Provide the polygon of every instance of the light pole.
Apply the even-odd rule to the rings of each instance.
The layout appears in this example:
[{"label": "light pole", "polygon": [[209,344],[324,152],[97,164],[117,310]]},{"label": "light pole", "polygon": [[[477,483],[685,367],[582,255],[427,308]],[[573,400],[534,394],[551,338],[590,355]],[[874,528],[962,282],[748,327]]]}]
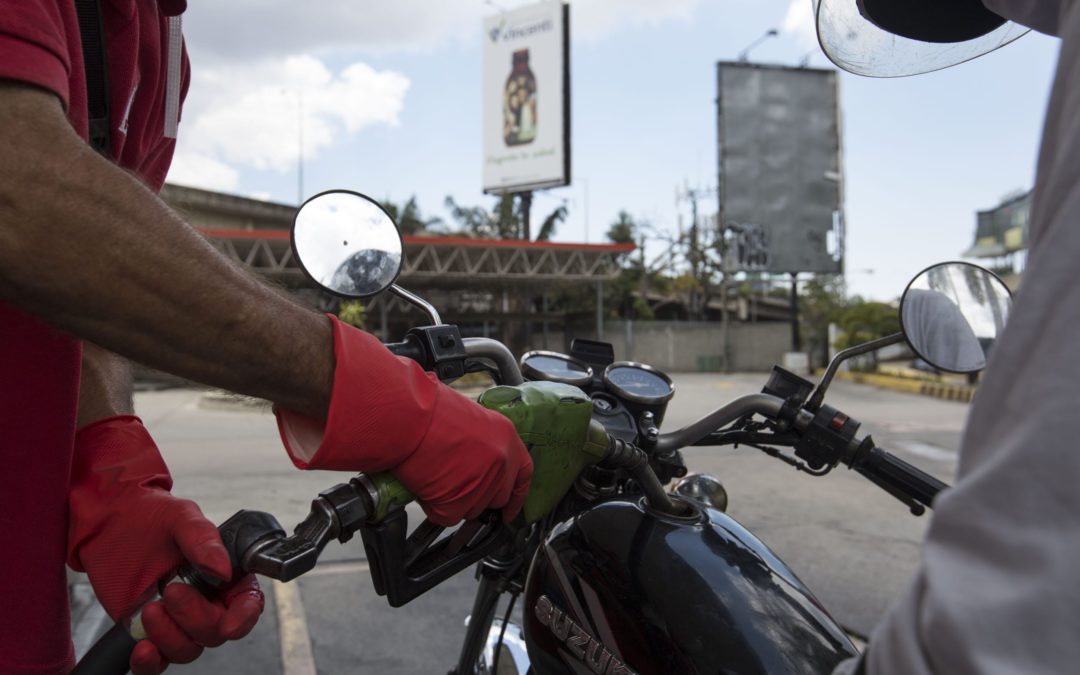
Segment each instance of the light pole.
[{"label": "light pole", "polygon": [[297,162],[298,190],[297,205],[302,204],[304,195],[303,180],[304,139],[303,132],[304,123],[303,104],[303,90],[297,90],[298,104],[298,157]]},{"label": "light pole", "polygon": [[303,172],[304,138],[303,132],[304,126],[304,102],[302,89],[293,90],[287,89],[281,89],[281,93],[285,96],[295,95],[297,104],[297,205],[302,204],[304,191],[303,186]]},{"label": "light pole", "polygon": [[778,29],[770,29],[762,36],[753,42],[740,52],[737,58],[738,62],[748,62],[749,52],[767,40],[779,35]]}]

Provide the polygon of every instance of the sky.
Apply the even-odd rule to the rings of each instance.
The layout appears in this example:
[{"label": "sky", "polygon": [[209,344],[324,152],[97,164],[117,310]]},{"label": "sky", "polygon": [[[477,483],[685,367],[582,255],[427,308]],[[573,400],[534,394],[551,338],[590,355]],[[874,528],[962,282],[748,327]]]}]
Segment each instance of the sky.
[{"label": "sky", "polygon": [[[225,3],[190,3],[183,24],[194,73],[169,181],[290,204],[329,188],[345,188],[400,203],[415,195],[425,216],[450,219],[443,200],[450,194],[460,204],[493,204],[482,192],[481,63],[483,17],[528,3],[515,0],[321,0],[304,4],[279,0],[231,0]],[[809,54],[811,67],[832,67],[816,45],[810,0],[571,0],[572,185],[535,194],[534,221],[564,203],[570,214],[553,239],[566,242],[599,242],[620,210],[670,233],[689,220],[689,204],[675,199],[680,188],[715,189],[717,160],[715,63],[732,59],[772,27],[780,33],[751,52],[753,62],[797,65]],[[976,211],[994,207],[1006,195],[1032,187],[1041,128],[1059,41],[1034,33],[992,54],[946,71],[905,79],[879,80],[840,75],[847,224],[847,279],[849,291],[878,300],[894,300],[917,272],[935,262],[958,258],[973,241]],[[302,193],[297,173],[303,147]],[[646,252],[659,253],[659,242],[650,242]],[[715,200],[701,206],[714,213]]]}]

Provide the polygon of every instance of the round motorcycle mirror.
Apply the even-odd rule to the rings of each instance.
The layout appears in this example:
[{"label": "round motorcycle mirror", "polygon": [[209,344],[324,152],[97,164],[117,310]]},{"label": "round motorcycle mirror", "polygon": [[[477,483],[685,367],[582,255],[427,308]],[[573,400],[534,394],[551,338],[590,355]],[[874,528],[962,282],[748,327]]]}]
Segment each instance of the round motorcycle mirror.
[{"label": "round motorcycle mirror", "polygon": [[375,295],[393,285],[401,271],[403,256],[403,241],[395,222],[382,206],[367,196],[347,190],[334,190],[315,195],[302,204],[295,216],[292,231],[292,250],[303,272],[317,284],[332,294],[349,298],[363,298]]},{"label": "round motorcycle mirror", "polygon": [[975,373],[985,368],[994,344],[1004,327],[1011,307],[1012,294],[1002,280],[991,272],[979,266],[962,262],[946,262],[929,267],[914,278],[905,291],[900,304],[900,323],[906,340],[921,359],[939,370],[958,373]]}]

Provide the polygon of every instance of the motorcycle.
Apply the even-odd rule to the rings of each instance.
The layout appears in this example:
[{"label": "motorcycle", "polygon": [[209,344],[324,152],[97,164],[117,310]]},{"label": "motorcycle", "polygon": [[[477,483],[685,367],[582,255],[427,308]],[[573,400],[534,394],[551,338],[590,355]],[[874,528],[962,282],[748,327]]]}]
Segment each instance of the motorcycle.
[{"label": "motorcycle", "polygon": [[[326,291],[344,298],[362,298],[389,291],[425,311],[430,325],[413,327],[402,341],[385,345],[395,354],[413,359],[447,383],[472,372],[487,372],[497,384],[480,395],[478,402],[512,420],[534,461],[534,476],[521,515],[507,525],[494,510],[449,531],[427,520],[410,529],[405,508],[413,496],[389,474],[360,474],[317,495],[307,517],[288,535],[271,514],[241,510],[219,527],[237,575],[255,573],[284,582],[313,570],[322,551],[333,540],[346,542],[359,532],[368,558],[374,589],[394,607],[402,606],[474,564],[478,585],[453,675],[646,675],[664,673],[830,673],[839,662],[860,655],[850,638],[797,576],[762,542],[726,513],[727,493],[716,477],[689,474],[680,450],[693,446],[749,446],[812,475],[822,477],[843,464],[866,478],[920,516],[947,485],[877,446],[870,435],[860,436],[860,421],[824,402],[839,367],[851,359],[906,341],[918,357],[944,371],[973,372],[982,368],[1009,311],[1010,291],[994,274],[968,263],[946,263],[925,269],[909,285],[900,303],[901,332],[838,352],[818,384],[775,366],[760,393],[733,399],[685,428],[660,432],[666,410],[675,392],[670,376],[646,364],[616,360],[612,345],[592,340],[574,339],[569,354],[532,350],[517,360],[502,342],[485,338],[463,338],[428,302],[395,284],[402,267],[403,241],[394,221],[377,202],[357,193],[338,190],[316,195],[299,208],[292,232],[293,251],[303,271]],[[127,673],[130,651],[143,634],[138,613],[112,627],[76,666],[75,674]],[[182,568],[177,578],[209,592],[211,588],[195,569]],[[518,597],[524,601],[522,626],[510,620]],[[503,595],[510,596],[501,619],[495,613]]]}]

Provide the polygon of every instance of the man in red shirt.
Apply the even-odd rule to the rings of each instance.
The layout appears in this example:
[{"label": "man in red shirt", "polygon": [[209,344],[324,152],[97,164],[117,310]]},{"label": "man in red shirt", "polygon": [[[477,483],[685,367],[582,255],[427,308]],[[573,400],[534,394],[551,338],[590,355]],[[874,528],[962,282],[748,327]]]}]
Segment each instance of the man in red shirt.
[{"label": "man in red shirt", "polygon": [[[181,376],[276,402],[285,447],[297,467],[392,472],[418,497],[429,517],[445,525],[496,507],[509,519],[521,506],[531,472],[531,461],[509,422],[451,392],[414,363],[394,358],[375,338],[290,302],[230,264],[155,196],[164,181],[174,148],[173,130],[188,75],[178,33],[185,0],[111,0],[101,3],[108,65],[111,163],[87,146],[87,101],[82,46],[75,8],[71,0],[0,0],[0,462],[0,537],[9,552],[0,570],[0,673],[66,673],[72,663],[64,564],[86,571],[105,609],[117,620],[139,605],[147,588],[185,559],[217,578],[230,578],[229,561],[215,529],[193,503],[171,497],[169,474],[150,437],[133,413],[126,367],[115,352]],[[211,602],[175,583],[142,612],[148,639],[138,644],[130,662],[136,674],[161,672],[168,662],[190,662],[204,649],[250,631],[263,605],[255,580],[244,578]]]}]

